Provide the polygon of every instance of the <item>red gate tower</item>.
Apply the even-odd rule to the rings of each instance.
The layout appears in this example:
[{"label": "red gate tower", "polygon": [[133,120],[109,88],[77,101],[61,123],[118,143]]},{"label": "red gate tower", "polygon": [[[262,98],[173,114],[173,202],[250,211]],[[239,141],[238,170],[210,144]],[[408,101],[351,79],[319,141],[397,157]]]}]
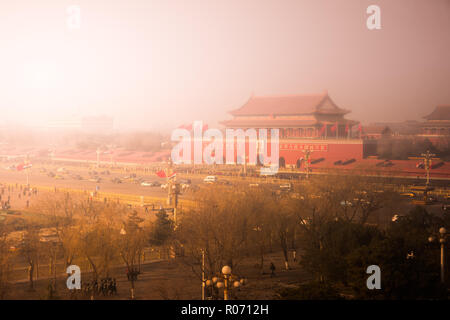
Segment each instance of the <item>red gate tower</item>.
[{"label": "red gate tower", "polygon": [[304,159],[304,150],[311,150],[311,161],[344,161],[352,159],[359,160],[363,159],[363,143],[358,133],[352,135],[352,127],[360,122],[344,118],[350,111],[340,108],[332,101],[327,92],[320,94],[308,94],[300,95],[251,97],[243,106],[230,112],[234,119],[221,122],[228,128],[241,129],[245,130],[250,128],[259,129],[270,129],[275,128],[280,130],[280,166],[295,165],[300,168]]}]

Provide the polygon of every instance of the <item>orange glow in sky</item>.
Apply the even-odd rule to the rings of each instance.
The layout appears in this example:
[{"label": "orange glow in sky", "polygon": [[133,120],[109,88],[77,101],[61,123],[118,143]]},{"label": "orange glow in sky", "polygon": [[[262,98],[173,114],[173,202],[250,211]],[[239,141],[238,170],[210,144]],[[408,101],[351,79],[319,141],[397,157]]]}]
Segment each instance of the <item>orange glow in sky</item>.
[{"label": "orange glow in sky", "polygon": [[[437,104],[450,104],[450,36],[450,0],[345,0],[237,0],[217,1],[195,0],[108,0],[15,0],[0,2],[0,37],[2,44],[0,55],[0,101],[2,116],[0,123],[9,122],[42,125],[50,120],[79,116],[105,114],[113,116],[118,127],[129,128],[153,128],[170,127],[197,119],[214,123],[227,118],[227,112],[242,105],[252,93],[259,95],[315,93],[327,90],[339,106],[352,110],[351,118],[366,121],[390,121],[416,119],[431,112]],[[367,30],[367,7],[373,4],[379,5],[382,13],[382,30]],[[67,8],[72,5],[80,6],[80,29],[70,29],[67,23],[68,15]]]}]

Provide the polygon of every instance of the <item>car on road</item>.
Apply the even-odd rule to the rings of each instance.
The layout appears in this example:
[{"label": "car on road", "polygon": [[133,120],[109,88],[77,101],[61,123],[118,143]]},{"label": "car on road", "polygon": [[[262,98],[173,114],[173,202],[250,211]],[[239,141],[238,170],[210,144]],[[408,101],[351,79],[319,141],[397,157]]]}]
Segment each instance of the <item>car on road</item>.
[{"label": "car on road", "polygon": [[64,180],[64,177],[60,175],[55,175],[54,178],[60,180]]},{"label": "car on road", "polygon": [[399,194],[401,195],[401,196],[413,198],[417,195],[416,194],[412,192],[404,192]]},{"label": "car on road", "polygon": [[217,182],[217,177],[215,176],[209,176],[205,177],[203,181],[206,183],[213,183]]},{"label": "car on road", "polygon": [[288,191],[292,190],[292,186],[291,183],[284,183],[279,186],[280,190],[287,191]]},{"label": "car on road", "polygon": [[95,177],[88,180],[88,181],[100,183],[101,182],[101,178],[97,177]]},{"label": "car on road", "polygon": [[191,185],[189,184],[180,184],[181,190],[183,192],[189,190],[191,187]]},{"label": "car on road", "polygon": [[400,221],[398,220],[402,219],[406,217],[404,215],[400,215],[396,214],[392,217],[391,221],[393,222]]},{"label": "car on road", "polygon": [[144,182],[141,182],[141,186],[145,186],[156,187],[162,185],[159,182],[155,181],[150,182],[146,181],[142,181]]},{"label": "car on road", "polygon": [[122,180],[120,178],[114,177],[116,178],[111,179],[111,182],[119,184],[120,183],[122,183]]},{"label": "car on road", "polygon": [[291,198],[303,200],[305,200],[305,197],[301,195],[299,194],[301,193],[292,193],[291,196]]}]

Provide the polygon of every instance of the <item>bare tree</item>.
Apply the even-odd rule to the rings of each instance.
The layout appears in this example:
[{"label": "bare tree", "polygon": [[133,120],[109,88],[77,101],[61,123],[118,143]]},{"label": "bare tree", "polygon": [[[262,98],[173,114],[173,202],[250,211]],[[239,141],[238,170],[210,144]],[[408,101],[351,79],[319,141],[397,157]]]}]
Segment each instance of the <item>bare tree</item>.
[{"label": "bare tree", "polygon": [[29,266],[28,268],[29,282],[29,286],[31,290],[34,290],[34,271],[37,265],[40,253],[41,253],[41,247],[39,233],[39,229],[34,226],[28,226],[24,233],[20,252],[27,262]]},{"label": "bare tree", "polygon": [[2,230],[0,232],[0,299],[4,299],[9,289],[10,281],[10,277],[13,266],[13,262],[14,256],[12,251],[11,253],[11,244],[7,237],[7,233]]},{"label": "bare tree", "polygon": [[127,268],[127,276],[131,286],[130,291],[131,300],[135,298],[135,283],[138,273],[137,265],[140,265],[140,261],[142,253],[147,241],[146,233],[138,224],[143,221],[138,217],[136,212],[133,212],[129,217],[124,227],[120,232],[121,236],[118,242],[119,246],[120,255]]},{"label": "bare tree", "polygon": [[200,277],[200,273],[196,267],[200,265],[201,259],[201,251],[203,250],[205,257],[205,273],[212,275],[218,273],[222,266],[226,264],[234,268],[238,265],[240,260],[244,257],[247,247],[249,234],[252,227],[249,219],[250,206],[244,191],[225,192],[219,187],[215,187],[208,190],[203,190],[196,193],[198,200],[196,209],[184,215],[177,230],[177,236],[184,248],[187,255],[191,260],[185,259],[191,266],[196,275]]}]

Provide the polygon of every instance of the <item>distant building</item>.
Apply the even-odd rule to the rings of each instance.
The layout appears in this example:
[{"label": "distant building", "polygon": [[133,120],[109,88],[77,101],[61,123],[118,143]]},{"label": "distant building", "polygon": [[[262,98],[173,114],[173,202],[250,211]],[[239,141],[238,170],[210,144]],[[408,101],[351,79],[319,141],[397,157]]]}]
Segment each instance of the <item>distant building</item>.
[{"label": "distant building", "polygon": [[364,126],[362,129],[362,139],[375,140],[383,138],[388,138],[392,136],[392,131],[389,126],[381,125],[370,125],[368,126]]},{"label": "distant building", "polygon": [[415,136],[421,133],[421,122],[416,121],[412,120],[407,120],[409,121],[399,122],[378,122],[369,124],[370,127],[374,126],[377,127],[388,127],[390,130],[392,135],[395,136]]},{"label": "distant building", "polygon": [[437,106],[433,112],[423,118],[427,120],[421,124],[421,134],[419,135],[421,138],[425,138],[429,140],[438,148],[442,150],[450,148],[450,105],[444,106]]},{"label": "distant building", "polygon": [[280,166],[293,165],[300,167],[304,156],[304,150],[310,149],[313,153],[312,157],[316,159],[338,160],[357,159],[363,159],[363,140],[351,137],[352,127],[359,123],[355,121],[344,118],[350,111],[339,107],[332,101],[327,92],[320,94],[312,94],[281,96],[252,97],[240,108],[230,112],[234,119],[220,122],[228,128],[253,129],[276,128],[280,130]]},{"label": "distant building", "polygon": [[450,136],[450,105],[446,106],[437,106],[434,111],[430,114],[423,118],[427,120],[421,124],[422,130],[422,136],[427,136],[432,138],[435,137],[446,137]]}]

